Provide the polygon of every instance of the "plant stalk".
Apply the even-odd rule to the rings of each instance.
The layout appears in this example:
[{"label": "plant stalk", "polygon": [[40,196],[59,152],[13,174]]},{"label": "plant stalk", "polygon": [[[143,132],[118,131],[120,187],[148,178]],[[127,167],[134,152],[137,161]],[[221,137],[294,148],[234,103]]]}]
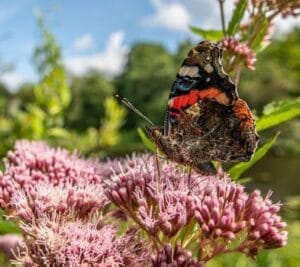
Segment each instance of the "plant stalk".
[{"label": "plant stalk", "polygon": [[224,8],[224,4],[225,0],[218,0],[220,9],[221,18],[222,26],[223,36],[225,37],[227,33],[226,34],[225,19]]}]

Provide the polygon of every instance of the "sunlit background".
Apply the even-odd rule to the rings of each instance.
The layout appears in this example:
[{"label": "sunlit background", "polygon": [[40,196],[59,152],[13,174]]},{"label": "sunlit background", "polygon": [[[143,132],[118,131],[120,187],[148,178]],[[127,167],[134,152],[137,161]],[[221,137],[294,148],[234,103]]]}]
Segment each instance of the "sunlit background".
[{"label": "sunlit background", "polygon": [[[113,97],[116,92],[123,95],[158,125],[162,125],[169,91],[178,69],[188,50],[202,39],[190,31],[189,25],[210,29],[221,29],[218,1],[206,0],[170,0],[50,1],[39,1],[35,0],[13,1],[0,1],[0,153],[2,158],[18,138],[43,139],[52,144],[78,150],[85,155],[103,158],[120,156],[136,151],[143,151],[147,150],[137,130],[147,124],[135,114],[122,107]],[[245,70],[242,75],[238,91],[241,98],[245,99],[256,115],[260,116],[266,104],[275,101],[300,98],[300,18],[290,17],[286,19],[277,19],[274,25],[272,43],[258,57],[255,71]],[[265,192],[270,189],[274,192],[273,199],[291,204],[284,210],[286,218],[299,219],[300,213],[300,201],[293,197],[300,196],[300,119],[294,119],[261,134],[261,145],[280,130],[280,135],[273,147],[264,158],[244,174],[244,178],[251,178],[248,189],[259,187]],[[225,19],[230,17],[234,1],[227,0],[225,4]],[[52,86],[57,87],[56,91],[49,91],[42,96],[38,88],[47,88]],[[52,76],[47,76],[47,68],[56,67]],[[211,266],[233,266],[228,263]],[[3,227],[2,233],[7,232]]]}]

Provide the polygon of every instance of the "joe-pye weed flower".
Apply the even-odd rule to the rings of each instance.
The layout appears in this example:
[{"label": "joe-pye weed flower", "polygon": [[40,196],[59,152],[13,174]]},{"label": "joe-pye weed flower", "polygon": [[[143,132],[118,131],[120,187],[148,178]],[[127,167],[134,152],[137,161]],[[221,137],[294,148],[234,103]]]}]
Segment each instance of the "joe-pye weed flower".
[{"label": "joe-pye weed flower", "polygon": [[9,152],[4,160],[5,172],[0,175],[0,205],[6,212],[8,217],[15,221],[23,234],[23,243],[18,245],[13,252],[17,259],[17,263],[27,266],[132,266],[132,263],[149,260],[144,246],[138,239],[138,229],[131,227],[123,235],[119,235],[117,227],[113,223],[111,218],[105,214],[109,201],[104,194],[102,179],[102,173],[108,173],[109,168],[106,164],[82,158],[76,153],[71,153],[66,150],[58,148],[50,148],[47,144],[40,142],[18,141],[13,150]]},{"label": "joe-pye weed flower", "polygon": [[[254,258],[261,249],[275,248],[284,246],[287,241],[287,233],[284,229],[285,225],[278,214],[280,205],[272,203],[269,192],[264,198],[258,190],[248,194],[243,186],[231,181],[225,173],[214,176],[205,176],[194,173],[189,176],[185,169],[173,163],[161,160],[160,171],[156,167],[155,158],[148,155],[143,156],[135,157],[130,160],[130,166],[123,163],[124,169],[112,176],[106,193],[109,199],[125,213],[138,225],[144,230],[153,246],[160,249],[154,251],[154,262],[159,261],[156,257],[169,251],[181,249],[188,252],[181,254],[189,258],[189,262],[193,260],[202,264],[219,254],[231,252],[241,252]],[[189,179],[191,179],[191,186],[189,189]]]},{"label": "joe-pye weed flower", "polygon": [[220,173],[214,176],[205,176],[192,172],[190,177],[185,167],[161,159],[157,168],[155,156],[149,155],[134,155],[125,159],[110,161],[104,163],[86,159],[62,149],[51,148],[44,143],[22,141],[15,144],[14,150],[10,151],[4,161],[6,169],[0,177],[0,202],[7,215],[17,223],[21,230],[24,240],[14,253],[18,262],[26,266],[168,266],[203,267],[207,261],[223,253],[240,252],[254,258],[262,249],[279,248],[287,243],[287,233],[284,229],[285,225],[278,214],[280,204],[273,204],[268,193],[264,198],[258,190],[247,194],[244,187],[231,181],[226,174]]}]

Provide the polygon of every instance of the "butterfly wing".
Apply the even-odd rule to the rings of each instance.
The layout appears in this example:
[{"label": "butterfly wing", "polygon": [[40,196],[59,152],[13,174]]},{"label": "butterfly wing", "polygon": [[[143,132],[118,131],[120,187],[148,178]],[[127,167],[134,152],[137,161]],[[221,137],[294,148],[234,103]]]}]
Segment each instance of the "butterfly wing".
[{"label": "butterfly wing", "polygon": [[224,71],[221,64],[222,56],[222,49],[216,44],[212,42],[203,41],[189,51],[187,58],[183,62],[178,72],[175,80],[172,86],[168,102],[166,117],[164,125],[164,133],[168,134],[171,129],[174,125],[181,112],[203,99],[212,99],[224,105],[232,105],[238,97],[235,86]]},{"label": "butterfly wing", "polygon": [[255,121],[249,108],[245,101],[239,98],[233,106],[225,106],[213,100],[206,99],[199,101],[184,111],[178,118],[176,125],[176,129],[181,129],[182,141],[182,148],[188,150],[191,162],[196,163],[211,160],[215,160],[227,162],[232,161],[249,161],[256,148],[258,140],[258,136],[256,132]]}]

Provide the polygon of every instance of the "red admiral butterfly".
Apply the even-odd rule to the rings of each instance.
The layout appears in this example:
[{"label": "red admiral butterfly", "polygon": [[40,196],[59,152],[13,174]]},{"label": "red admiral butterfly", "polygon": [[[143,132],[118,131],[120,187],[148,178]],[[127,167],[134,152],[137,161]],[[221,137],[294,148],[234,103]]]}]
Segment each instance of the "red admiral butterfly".
[{"label": "red admiral butterfly", "polygon": [[183,62],[177,74],[176,80],[173,84],[169,98],[166,117],[163,130],[155,126],[151,126],[146,128],[149,137],[167,157],[179,163],[189,165],[198,172],[206,172],[211,173],[215,171],[213,165],[209,161],[214,160],[226,162],[245,161],[249,161],[257,146],[258,138],[256,131],[254,118],[246,102],[239,98],[234,84],[223,70],[222,63],[222,50],[218,44],[207,41],[203,41],[189,51],[187,58]]},{"label": "red admiral butterfly", "polygon": [[226,162],[249,161],[257,146],[258,141],[258,137],[255,126],[255,121],[249,108],[246,102],[239,98],[235,86],[223,69],[222,64],[222,49],[218,44],[207,41],[203,41],[189,51],[187,58],[183,62],[177,74],[176,80],[173,84],[169,98],[166,116],[163,129],[153,125],[153,123],[139,111],[125,98],[118,97],[126,105],[131,109],[150,122],[151,126],[145,128],[149,137],[168,158],[182,164],[190,165],[194,170],[204,173],[214,173],[215,169],[213,164],[209,162],[213,160]]}]

